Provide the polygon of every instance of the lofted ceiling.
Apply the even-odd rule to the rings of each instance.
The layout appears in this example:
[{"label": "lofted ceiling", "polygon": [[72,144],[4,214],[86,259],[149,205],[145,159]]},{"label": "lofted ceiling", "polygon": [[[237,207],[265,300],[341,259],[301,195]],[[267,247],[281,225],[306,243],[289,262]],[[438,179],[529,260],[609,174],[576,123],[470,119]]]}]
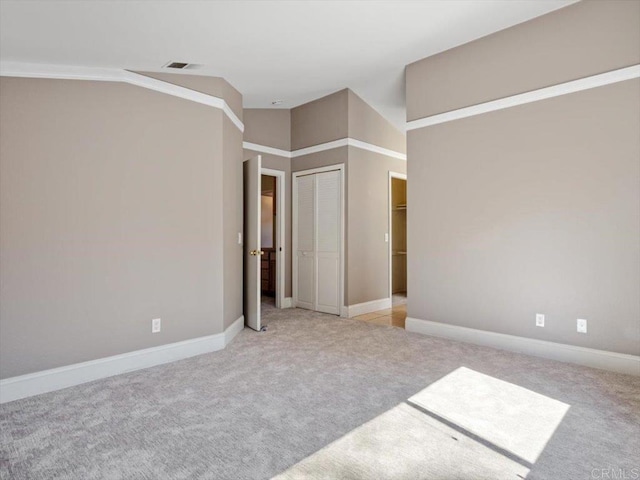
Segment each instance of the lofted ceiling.
[{"label": "lofted ceiling", "polygon": [[0,61],[109,67],[137,70],[159,71],[170,61],[190,62],[202,66],[181,73],[224,77],[243,94],[245,108],[273,108],[272,101],[283,100],[277,108],[290,108],[346,87],[351,88],[397,126],[404,130],[405,114],[404,91],[404,66],[412,62],[568,5],[576,0],[511,0],[267,1],[119,1],[24,1],[2,0],[0,4]]}]

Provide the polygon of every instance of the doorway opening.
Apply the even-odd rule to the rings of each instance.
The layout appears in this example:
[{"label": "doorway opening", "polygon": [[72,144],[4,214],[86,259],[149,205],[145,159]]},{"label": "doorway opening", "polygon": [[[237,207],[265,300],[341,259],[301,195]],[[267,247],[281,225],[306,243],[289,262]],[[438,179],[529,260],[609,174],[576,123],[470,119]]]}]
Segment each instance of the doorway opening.
[{"label": "doorway opening", "polygon": [[407,300],[407,185],[406,174],[389,172],[389,230],[390,234],[389,249],[389,289],[393,307],[406,304]]},{"label": "doorway opening", "polygon": [[263,309],[275,308],[277,288],[276,284],[277,272],[277,207],[276,209],[278,194],[276,184],[276,177],[263,174],[261,176],[261,250],[264,252],[260,258],[261,286],[261,302]]},{"label": "doorway opening", "polygon": [[262,254],[260,258],[260,282],[261,304],[263,310],[278,308],[283,308],[285,289],[285,269],[284,265],[285,257],[285,223],[284,206],[285,196],[284,171],[261,168],[261,192],[260,213],[261,233],[260,237]]},{"label": "doorway opening", "polygon": [[[256,331],[264,331],[267,327],[262,320],[261,311],[263,307],[261,293],[265,290],[267,302],[266,308],[282,308],[284,300],[284,228],[285,171],[262,169],[262,157],[258,155],[243,161],[244,234],[239,234],[238,241],[243,244],[244,269],[243,284],[245,324]],[[272,266],[271,259],[274,255],[273,275],[269,274]],[[264,275],[265,282],[263,285],[263,265],[268,272]],[[275,302],[269,298],[270,294],[275,295]],[[267,248],[270,253],[266,256],[263,248]],[[263,196],[263,180],[266,185]],[[264,238],[261,230],[266,229]],[[275,284],[269,282],[275,277]],[[267,261],[263,263],[263,256]]]}]

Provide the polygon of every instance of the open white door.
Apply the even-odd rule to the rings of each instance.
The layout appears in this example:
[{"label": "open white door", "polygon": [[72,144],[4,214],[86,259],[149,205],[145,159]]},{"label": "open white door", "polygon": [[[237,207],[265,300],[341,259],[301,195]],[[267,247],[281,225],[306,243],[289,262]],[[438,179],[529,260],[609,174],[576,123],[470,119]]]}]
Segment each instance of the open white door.
[{"label": "open white door", "polygon": [[244,284],[244,313],[246,324],[251,328],[257,331],[261,331],[260,304],[261,299],[260,280],[260,262],[262,252],[260,242],[261,176],[261,157],[260,155],[244,161],[243,167],[244,175]]}]

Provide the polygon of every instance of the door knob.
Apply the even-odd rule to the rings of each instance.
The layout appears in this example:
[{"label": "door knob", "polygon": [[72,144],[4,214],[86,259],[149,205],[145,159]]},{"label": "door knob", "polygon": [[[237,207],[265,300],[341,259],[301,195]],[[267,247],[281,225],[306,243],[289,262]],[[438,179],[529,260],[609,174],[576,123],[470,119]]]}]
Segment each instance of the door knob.
[{"label": "door knob", "polygon": [[255,256],[259,256],[264,254],[264,252],[260,250],[252,250],[251,252],[250,250],[250,255]]}]

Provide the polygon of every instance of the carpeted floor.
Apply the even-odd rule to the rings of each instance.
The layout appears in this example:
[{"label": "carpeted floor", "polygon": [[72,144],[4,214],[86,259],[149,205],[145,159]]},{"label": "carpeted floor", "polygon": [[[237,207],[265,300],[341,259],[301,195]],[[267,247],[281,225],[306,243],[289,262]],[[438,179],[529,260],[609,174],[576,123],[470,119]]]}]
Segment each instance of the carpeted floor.
[{"label": "carpeted floor", "polygon": [[298,310],[264,310],[268,331],[260,333],[244,329],[226,350],[10,403],[0,406],[0,478],[5,479],[188,479],[347,478],[408,479],[497,478],[562,479],[617,478],[603,472],[640,472],[640,378],[622,375],[410,333],[405,330]]}]

